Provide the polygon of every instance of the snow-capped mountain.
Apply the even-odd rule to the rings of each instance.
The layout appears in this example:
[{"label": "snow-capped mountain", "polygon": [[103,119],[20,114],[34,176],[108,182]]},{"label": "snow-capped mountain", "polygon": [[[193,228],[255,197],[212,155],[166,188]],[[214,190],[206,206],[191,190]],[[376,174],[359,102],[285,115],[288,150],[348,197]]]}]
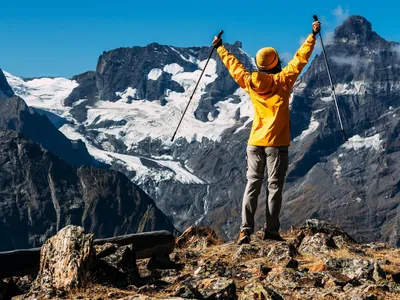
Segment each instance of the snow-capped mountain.
[{"label": "snow-capped mountain", "polygon": [[[83,141],[72,141],[64,136],[49,120],[47,117],[42,115],[28,106],[22,98],[17,96],[9,86],[1,68],[0,71],[0,128],[14,130],[21,133],[26,137],[34,141],[64,160],[74,166],[91,165],[97,163],[89,154]],[[8,80],[12,83],[16,92],[29,98],[30,102],[34,102],[36,96],[30,97],[24,92],[29,90],[29,93],[35,94],[38,90],[37,88],[32,88],[32,85],[25,85],[22,90],[20,85],[16,85],[16,82],[23,82],[22,80],[8,75]],[[46,110],[46,113],[54,123],[63,123],[65,122],[60,111],[52,112]],[[50,95],[41,93],[40,97],[45,99]],[[59,117],[56,113],[60,113]],[[1,84],[2,82],[8,84]]]},{"label": "snow-capped mountain", "polygon": [[[151,44],[145,47],[121,48],[103,53],[99,58],[97,69],[74,77],[70,80],[64,78],[23,80],[6,72],[7,79],[16,94],[24,98],[30,106],[56,114],[59,118],[60,131],[70,138],[84,140],[90,154],[126,174],[149,194],[180,231],[194,223],[213,226],[220,236],[230,239],[235,237],[239,229],[241,201],[245,183],[245,150],[252,119],[252,109],[248,97],[234,82],[218,57],[214,54],[207,67],[174,142],[170,140],[197,81],[211,49],[207,47],[182,48]],[[337,223],[360,241],[384,240],[400,245],[399,120],[400,66],[399,44],[385,41],[376,34],[367,20],[359,16],[352,16],[336,29],[332,44],[326,46],[346,133],[351,139],[344,143],[330,92],[330,86],[322,55],[317,56],[294,88],[291,103],[292,146],[290,152],[291,159],[285,191],[282,221],[284,227],[317,217]],[[251,71],[254,67],[253,59],[241,50],[241,44],[226,45]],[[257,220],[260,227],[264,224],[265,192],[261,196]]]}]

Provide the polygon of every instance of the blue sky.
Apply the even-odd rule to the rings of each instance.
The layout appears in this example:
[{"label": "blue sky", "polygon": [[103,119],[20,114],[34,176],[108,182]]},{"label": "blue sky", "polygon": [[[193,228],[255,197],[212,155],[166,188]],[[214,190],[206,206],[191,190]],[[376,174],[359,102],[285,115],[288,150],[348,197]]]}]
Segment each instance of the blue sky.
[{"label": "blue sky", "polygon": [[225,31],[223,38],[226,42],[233,43],[238,40],[243,43],[243,49],[253,57],[259,48],[267,46],[275,47],[284,58],[294,54],[303,38],[311,31],[312,14],[317,14],[323,24],[323,33],[326,37],[349,15],[362,15],[371,22],[374,30],[385,39],[400,42],[400,34],[398,16],[400,9],[400,1],[291,1],[254,1],[250,0],[234,1],[218,1],[214,0],[190,1],[133,1],[119,0],[112,1],[92,0],[48,1],[21,1],[4,1],[0,6],[0,68],[18,76],[28,77],[39,76],[61,76],[68,77],[96,68],[97,61],[102,52],[119,47],[143,46],[153,42],[184,47],[209,45],[221,28]]}]

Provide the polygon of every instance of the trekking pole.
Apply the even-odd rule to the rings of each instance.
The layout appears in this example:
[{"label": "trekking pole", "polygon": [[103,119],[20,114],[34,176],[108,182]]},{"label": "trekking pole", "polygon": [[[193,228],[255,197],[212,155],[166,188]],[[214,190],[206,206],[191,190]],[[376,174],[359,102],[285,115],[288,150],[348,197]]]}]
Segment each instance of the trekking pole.
[{"label": "trekking pole", "polygon": [[[202,71],[198,81],[195,87],[187,105],[180,120],[176,129],[171,139],[171,143],[173,141],[180,125],[188,108],[190,103],[199,84],[202,76],[205,70],[212,55],[214,51],[215,47],[213,46],[212,50]],[[223,32],[223,30],[221,30],[218,35],[217,37],[219,38],[222,36]]]},{"label": "trekking pole", "polygon": [[[323,42],[321,33],[319,33],[320,40],[324,57],[327,71],[331,86],[333,99],[334,99],[335,105],[337,112],[338,117],[341,128],[344,138],[345,141],[348,141],[347,137],[345,133],[341,118],[337,101],[334,87],[331,76],[330,70],[326,53],[325,48]],[[313,16],[314,20],[314,21],[318,21],[318,17],[315,15]]]}]

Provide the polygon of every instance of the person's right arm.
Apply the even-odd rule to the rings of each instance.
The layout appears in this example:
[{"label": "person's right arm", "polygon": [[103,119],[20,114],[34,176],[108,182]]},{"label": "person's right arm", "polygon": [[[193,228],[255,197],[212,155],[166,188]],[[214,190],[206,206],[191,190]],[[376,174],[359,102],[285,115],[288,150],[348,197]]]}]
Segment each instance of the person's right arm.
[{"label": "person's right arm", "polygon": [[231,53],[225,49],[225,47],[221,45],[217,49],[217,51],[222,61],[235,81],[239,84],[240,87],[246,90],[248,88],[250,84],[251,76],[250,74],[240,61]]}]

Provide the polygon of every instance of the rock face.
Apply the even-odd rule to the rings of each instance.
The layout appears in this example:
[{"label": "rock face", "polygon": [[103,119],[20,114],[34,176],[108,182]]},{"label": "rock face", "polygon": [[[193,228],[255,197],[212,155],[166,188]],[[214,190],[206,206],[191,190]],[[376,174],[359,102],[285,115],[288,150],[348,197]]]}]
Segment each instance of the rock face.
[{"label": "rock face", "polygon": [[0,68],[0,99],[14,96],[14,92],[13,91],[6,79],[2,70]]},{"label": "rock face", "polygon": [[36,113],[32,108],[28,107],[22,98],[15,96],[0,68],[0,89],[2,93],[0,96],[0,128],[4,128],[17,131],[29,139],[39,144],[43,147],[64,160],[74,166],[91,165],[96,161],[89,154],[85,145],[82,141],[72,141],[65,137],[50,121],[46,116]]},{"label": "rock face", "polygon": [[[227,240],[235,239],[239,230],[242,196],[246,182],[245,150],[249,133],[252,111],[247,97],[240,91],[215,53],[200,85],[198,94],[188,115],[175,142],[170,143],[176,116],[180,116],[197,80],[209,52],[209,47],[181,48],[151,44],[145,47],[121,48],[102,53],[95,72],[76,76],[79,84],[65,103],[72,106],[70,111],[77,124],[71,128],[85,136],[89,143],[101,150],[129,155],[125,161],[119,156],[108,161],[115,169],[123,172],[142,187],[181,231],[194,224],[212,226],[220,237]],[[400,170],[399,134],[400,60],[398,43],[386,41],[373,31],[371,23],[361,16],[352,16],[335,30],[332,42],[326,47],[342,118],[349,141],[344,143],[331,93],[331,89],[322,55],[317,55],[294,88],[291,106],[291,134],[290,163],[285,190],[281,222],[284,229],[301,224],[307,219],[323,219],[338,225],[359,242],[384,241],[400,246],[399,186]],[[227,46],[250,70],[254,70],[252,60],[241,48],[240,42]],[[255,226],[262,227],[265,222],[265,191],[262,191]],[[189,173],[191,180],[181,180],[182,171]],[[180,166],[179,170],[169,168],[173,162]],[[132,155],[136,166],[132,166]]]},{"label": "rock face", "polygon": [[[400,245],[398,230],[399,212],[397,208],[400,200],[398,161],[399,155],[399,135],[398,100],[400,96],[400,90],[397,83],[400,76],[398,44],[386,41],[372,31],[370,22],[359,16],[352,16],[336,29],[333,41],[326,49],[330,64],[344,126],[351,141],[344,143],[342,139],[339,124],[330,95],[328,78],[323,65],[323,56],[317,56],[296,87],[292,107],[293,114],[292,118],[296,123],[291,151],[291,164],[288,177],[284,222],[300,223],[303,218],[321,218],[332,221],[336,219],[339,225],[359,241],[369,241],[382,239],[396,245]],[[370,211],[374,211],[374,217],[370,217]],[[305,118],[303,123],[301,116]]]},{"label": "rock face", "polygon": [[[41,271],[30,292],[15,299],[31,299],[34,290],[36,294],[46,291],[63,299],[74,299],[78,297],[88,299],[108,298],[125,299],[289,299],[397,299],[400,294],[400,286],[397,281],[400,255],[399,250],[384,244],[358,244],[348,240],[345,246],[340,246],[327,252],[325,258],[307,255],[297,246],[300,238],[304,242],[320,234],[338,237],[345,237],[350,235],[326,222],[324,232],[313,232],[307,229],[295,228],[282,234],[286,241],[282,242],[263,240],[261,230],[252,236],[252,243],[240,246],[230,243],[206,246],[199,244],[190,248],[176,248],[170,256],[175,262],[179,262],[180,268],[175,267],[179,264],[159,265],[151,264],[146,260],[135,259],[131,249],[126,246],[119,247],[113,244],[107,244],[95,248],[97,260],[95,264],[88,257],[91,235],[80,234],[76,236],[75,244],[68,235],[53,251],[66,254],[54,261],[53,265],[46,263],[50,257],[56,257],[50,252],[45,258],[42,251],[42,262]],[[62,284],[58,289],[48,290],[49,280],[43,281],[43,274],[56,274],[53,271],[64,262],[67,267],[60,270],[61,275],[72,269],[64,279],[83,271],[88,261],[93,265],[91,272],[98,273],[101,269],[101,281],[97,275],[96,282],[87,282],[86,288],[69,291]],[[206,232],[214,232],[211,228],[202,227],[190,231],[193,240],[201,240]],[[61,241],[62,232],[70,229],[63,229],[59,234],[45,243],[43,250]],[[122,276],[126,280],[130,275],[133,280],[122,282],[116,274]],[[287,264],[287,256],[298,264]],[[35,289],[38,282],[43,282],[40,290]],[[75,267],[79,257],[82,263],[79,268]],[[78,276],[74,283],[83,282]],[[184,241],[189,233],[180,236]],[[105,272],[105,263],[109,271]]]},{"label": "rock face", "polygon": [[[194,72],[198,67],[195,61],[202,61],[208,59],[210,47],[202,47],[180,48],[153,43],[143,47],[121,48],[105,52],[99,57],[96,72],[88,72],[74,77],[80,84],[67,99],[65,105],[71,105],[78,100],[87,99],[91,105],[99,99],[104,99],[115,101],[121,98],[119,93],[125,92],[128,87],[134,87],[136,92],[129,97],[131,101],[142,99],[155,100],[163,100],[168,92],[183,92],[184,88],[177,82],[173,80],[171,74],[175,73],[164,66],[180,67],[185,72]],[[231,95],[237,88],[235,82],[227,76],[221,76],[213,83],[196,112],[196,117],[203,119],[207,117],[208,109],[215,110],[214,103],[210,103],[210,95],[213,99],[216,93],[222,96]],[[240,42],[227,48],[235,51],[248,67],[252,64],[248,57],[238,51],[241,46]],[[218,72],[228,76],[228,71],[218,64]],[[149,77],[151,70],[160,70],[157,78]]]},{"label": "rock face", "polygon": [[0,250],[37,247],[60,229],[70,224],[82,226],[86,231],[94,234],[96,238],[109,237],[131,233],[165,229],[175,233],[177,231],[165,215],[157,208],[153,200],[121,173],[109,170],[84,167],[76,169],[42,148],[13,131],[1,130],[0,135],[0,164],[2,168],[0,180],[1,195],[0,200],[1,213],[0,236],[1,241]]},{"label": "rock face", "polygon": [[108,282],[120,287],[125,287],[131,284],[136,284],[138,276],[138,272],[136,264],[136,258],[135,249],[130,245],[118,247],[116,244],[107,243],[107,244],[95,247],[96,249],[96,257],[97,261],[96,277],[101,282]]},{"label": "rock face", "polygon": [[95,100],[97,95],[96,78],[96,73],[93,71],[89,71],[79,75],[73,76],[72,80],[74,80],[79,84],[79,88],[75,88],[69,96],[65,99],[64,104],[68,106],[72,106],[76,100],[86,99],[90,102],[87,103],[90,105],[94,104],[94,100]]},{"label": "rock face", "polygon": [[45,242],[41,249],[40,269],[36,279],[33,285],[33,289],[39,290],[46,295],[54,293],[54,290],[61,290],[68,291],[72,289],[84,286],[89,280],[91,271],[95,265],[95,251],[93,245],[93,234],[84,234],[83,228],[71,225],[62,229],[54,236]]}]

